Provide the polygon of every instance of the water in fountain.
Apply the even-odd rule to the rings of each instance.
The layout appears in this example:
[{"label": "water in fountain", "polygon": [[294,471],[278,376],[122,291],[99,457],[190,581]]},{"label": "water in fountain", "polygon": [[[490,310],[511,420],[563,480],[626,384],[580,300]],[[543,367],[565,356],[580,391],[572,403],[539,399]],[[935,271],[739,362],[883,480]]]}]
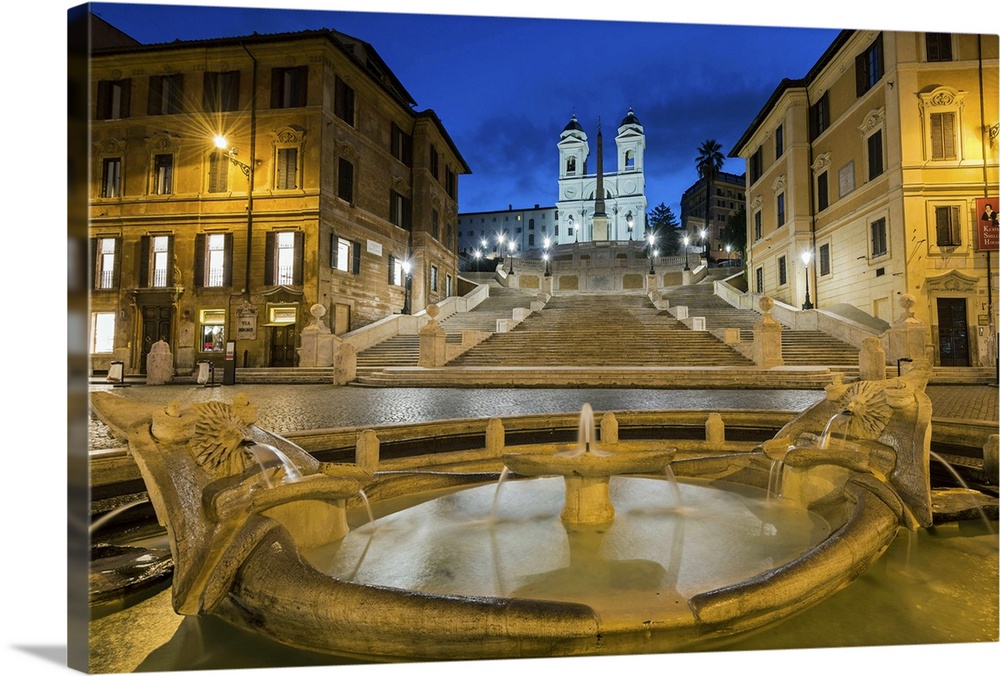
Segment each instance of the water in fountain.
[{"label": "water in fountain", "polygon": [[496,518],[497,508],[500,494],[500,490],[504,483],[505,479],[509,476],[510,470],[506,467],[504,467],[499,477],[494,495],[493,503],[490,516],[490,521],[495,522]]},{"label": "water in fountain", "polygon": [[596,428],[595,417],[590,403],[584,403],[582,407],[579,419],[577,441],[577,448],[560,454],[575,456],[589,453],[594,455],[603,456],[609,455],[607,452],[599,450],[596,443]]},{"label": "water in fountain", "polygon": [[134,507],[148,503],[148,499],[138,499],[113,509],[91,523],[88,530],[89,535],[93,536],[99,529],[109,522],[113,520],[126,511]]},{"label": "water in fountain", "polygon": [[[963,489],[970,490],[967,483],[957,471],[952,464],[939,454],[930,450],[930,457],[942,464]],[[992,527],[986,514],[981,505],[976,505],[976,508],[989,533],[993,533]]]},{"label": "water in fountain", "polygon": [[775,499],[780,498],[783,485],[784,467],[785,463],[783,459],[776,459],[772,461],[769,475],[767,493],[768,499]]},{"label": "water in fountain", "polygon": [[374,522],[374,517],[370,503],[366,494],[363,489],[359,489],[358,493],[365,507],[368,518],[368,523]]},{"label": "water in fountain", "polygon": [[851,416],[851,412],[846,410],[832,416],[828,421],[820,438],[819,443],[819,448],[826,450],[834,447],[830,445],[838,439],[835,433],[840,432],[839,440],[842,444],[847,438],[847,428],[849,424]]},{"label": "water in fountain", "polygon": [[278,484],[297,480],[301,478],[301,474],[298,469],[282,451],[273,445],[258,442],[247,443],[246,448],[260,468],[263,479],[267,488],[272,488]]}]

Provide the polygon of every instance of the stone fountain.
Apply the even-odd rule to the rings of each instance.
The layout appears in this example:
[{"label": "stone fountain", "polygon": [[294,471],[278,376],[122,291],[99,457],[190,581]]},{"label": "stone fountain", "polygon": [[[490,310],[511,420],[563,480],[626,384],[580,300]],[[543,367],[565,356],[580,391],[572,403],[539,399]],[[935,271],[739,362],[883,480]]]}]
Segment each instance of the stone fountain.
[{"label": "stone fountain", "polygon": [[[576,445],[551,444],[481,456],[483,470],[492,468],[494,480],[432,497],[350,530],[345,515],[349,498],[392,483],[396,496],[427,489],[426,476],[413,479],[411,490],[404,472],[380,473],[377,466],[321,463],[289,441],[254,426],[254,411],[246,400],[149,410],[126,405],[111,394],[93,399],[94,410],[114,428],[125,431],[160,521],[166,524],[175,561],[173,606],[180,614],[212,614],[293,647],[374,659],[427,660],[664,652],[772,624],[823,600],[855,579],[881,555],[901,527],[930,526],[929,452],[930,406],[924,390],[930,365],[918,362],[907,376],[829,386],[826,399],[797,417],[754,452],[679,455],[652,442],[616,441],[597,447],[590,420]],[[777,462],[784,477],[780,500],[767,495],[768,476]],[[842,426],[834,442],[823,432],[838,415]],[[668,485],[670,472],[680,481],[675,500]],[[511,473],[499,494],[496,477]]]}]

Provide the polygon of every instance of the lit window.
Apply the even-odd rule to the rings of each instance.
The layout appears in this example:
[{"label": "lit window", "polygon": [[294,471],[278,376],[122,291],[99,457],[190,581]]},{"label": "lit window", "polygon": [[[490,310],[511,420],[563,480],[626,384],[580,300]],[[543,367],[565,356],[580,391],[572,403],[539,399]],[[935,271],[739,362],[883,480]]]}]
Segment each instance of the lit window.
[{"label": "lit window", "polygon": [[158,154],[154,156],[153,165],[153,178],[152,193],[161,195],[170,194],[172,190],[173,155],[169,154]]},{"label": "lit window", "polygon": [[290,285],[294,283],[295,253],[295,232],[278,232],[276,235],[276,283],[280,285]]},{"label": "lit window", "polygon": [[115,312],[97,312],[92,314],[91,341],[91,353],[100,353],[105,354],[113,352],[114,344],[115,322]]},{"label": "lit window", "polygon": [[121,171],[122,161],[120,157],[104,158],[102,165],[102,180],[101,197],[108,198],[116,198],[121,197]]},{"label": "lit window", "polygon": [[211,287],[216,287],[224,285],[226,267],[226,238],[224,234],[212,234],[207,237],[206,246],[206,286]]},{"label": "lit window", "polygon": [[201,339],[199,347],[201,352],[222,353],[225,348],[225,309],[206,309],[200,311]]},{"label": "lit window", "polygon": [[98,93],[96,118],[100,120],[117,119],[129,117],[130,91],[130,78],[120,80],[103,80],[98,83]]},{"label": "lit window", "polygon": [[94,267],[95,279],[94,289],[111,289],[117,287],[118,265],[118,238],[97,238],[95,245]]},{"label": "lit window", "polygon": [[170,269],[170,262],[171,244],[169,236],[155,236],[150,238],[150,246],[149,269],[151,282],[150,286],[156,288],[167,287]]}]

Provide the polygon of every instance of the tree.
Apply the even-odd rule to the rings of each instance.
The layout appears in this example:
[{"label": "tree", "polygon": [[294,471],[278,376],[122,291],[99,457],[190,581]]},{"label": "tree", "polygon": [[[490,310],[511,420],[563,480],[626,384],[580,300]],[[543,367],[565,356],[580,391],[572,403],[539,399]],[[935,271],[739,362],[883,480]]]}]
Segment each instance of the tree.
[{"label": "tree", "polygon": [[725,245],[730,246],[733,251],[739,251],[742,260],[746,259],[745,252],[747,240],[746,221],[746,211],[744,206],[741,206],[739,211],[731,215],[722,229],[721,236],[722,240]]},{"label": "tree", "polygon": [[710,250],[711,226],[710,218],[714,179],[722,169],[725,159],[721,151],[721,145],[714,139],[707,139],[698,149],[698,155],[696,159],[696,165],[699,176],[706,181],[705,226],[707,240],[705,246],[706,266],[711,264]]},{"label": "tree", "polygon": [[656,236],[656,241],[662,243],[664,255],[675,255],[679,250],[678,230],[679,224],[677,218],[670,207],[662,202],[647,213],[647,220],[650,231]]}]

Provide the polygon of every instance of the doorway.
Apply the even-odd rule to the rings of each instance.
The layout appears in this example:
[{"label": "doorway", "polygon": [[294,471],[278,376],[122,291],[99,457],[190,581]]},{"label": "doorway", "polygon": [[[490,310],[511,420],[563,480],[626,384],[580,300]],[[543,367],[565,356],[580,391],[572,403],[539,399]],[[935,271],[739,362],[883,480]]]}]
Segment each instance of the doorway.
[{"label": "doorway", "polygon": [[350,305],[342,304],[338,303],[334,305],[334,312],[333,333],[338,336],[350,331]]},{"label": "doorway", "polygon": [[139,368],[140,374],[145,374],[147,357],[153,344],[162,339],[169,344],[171,340],[173,307],[169,306],[143,306],[142,311],[142,325],[141,352]]},{"label": "doorway", "polygon": [[970,366],[969,355],[966,298],[937,298],[937,305],[939,349],[940,366]]},{"label": "doorway", "polygon": [[270,354],[269,367],[294,367],[296,354],[295,347],[295,323],[290,324],[274,325],[269,327],[270,331]]}]

